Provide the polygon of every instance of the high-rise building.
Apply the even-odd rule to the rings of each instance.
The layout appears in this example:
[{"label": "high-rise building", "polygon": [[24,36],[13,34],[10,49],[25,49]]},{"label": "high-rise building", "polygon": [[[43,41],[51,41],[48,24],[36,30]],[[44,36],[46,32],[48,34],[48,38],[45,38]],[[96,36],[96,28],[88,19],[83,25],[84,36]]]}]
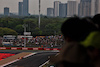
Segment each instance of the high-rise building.
[{"label": "high-rise building", "polygon": [[52,8],[47,8],[47,16],[52,17],[54,16],[54,9]]},{"label": "high-rise building", "polygon": [[96,0],[91,0],[91,16],[94,16],[96,13],[96,7],[97,9],[96,4]]},{"label": "high-rise building", "polygon": [[63,4],[65,3],[60,3],[59,6],[59,17],[66,17],[67,15],[67,3]]},{"label": "high-rise building", "polygon": [[77,5],[78,7],[77,9],[78,13],[78,17],[79,15],[79,10],[80,0],[76,0],[77,1]]},{"label": "high-rise building", "polygon": [[93,15],[100,13],[100,0],[91,0],[91,16],[95,16]]},{"label": "high-rise building", "polygon": [[23,14],[23,2],[19,2],[19,16],[22,16]]},{"label": "high-rise building", "polygon": [[28,0],[23,0],[23,16],[28,16],[29,15],[28,10],[29,12],[29,7]]},{"label": "high-rise building", "polygon": [[78,4],[77,3],[79,2],[75,1],[68,1],[67,4],[67,16],[70,17],[74,15],[78,15]]},{"label": "high-rise building", "polygon": [[59,15],[59,4],[62,2],[58,1],[55,1],[54,4],[54,17],[58,17]]},{"label": "high-rise building", "polygon": [[100,13],[100,0],[96,0],[95,5],[96,10],[95,8],[95,10],[96,14]]},{"label": "high-rise building", "polygon": [[9,15],[9,9],[10,8],[6,7],[4,9],[4,15],[7,16]]},{"label": "high-rise building", "polygon": [[80,5],[79,8],[80,6],[79,11],[79,16],[84,16],[82,17],[87,16],[91,16],[91,0],[82,0],[80,1]]},{"label": "high-rise building", "polygon": [[80,0],[75,0],[79,3],[80,3]]}]

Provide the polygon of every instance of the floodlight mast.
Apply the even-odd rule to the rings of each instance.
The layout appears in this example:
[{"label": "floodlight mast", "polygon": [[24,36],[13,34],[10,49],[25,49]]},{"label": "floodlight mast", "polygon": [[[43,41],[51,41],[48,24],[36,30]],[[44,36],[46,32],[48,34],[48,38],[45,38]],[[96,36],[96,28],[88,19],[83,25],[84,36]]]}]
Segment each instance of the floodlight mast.
[{"label": "floodlight mast", "polygon": [[26,47],[26,35],[25,34],[27,25],[25,24],[23,24],[24,32],[24,47]]},{"label": "floodlight mast", "polygon": [[[24,34],[24,47],[26,47],[26,35]],[[24,33],[26,32],[26,25],[24,25]]]},{"label": "floodlight mast", "polygon": [[40,6],[41,1],[39,0],[39,29],[40,27],[40,12],[41,4]]}]

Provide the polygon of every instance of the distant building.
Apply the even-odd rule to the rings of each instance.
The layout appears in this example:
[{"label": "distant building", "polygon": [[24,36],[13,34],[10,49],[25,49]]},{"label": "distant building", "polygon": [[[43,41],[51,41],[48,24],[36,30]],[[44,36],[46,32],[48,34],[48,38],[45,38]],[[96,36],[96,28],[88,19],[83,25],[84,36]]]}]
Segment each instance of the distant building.
[{"label": "distant building", "polygon": [[28,0],[23,0],[23,16],[28,16],[29,15],[28,10],[29,12],[29,4]]},{"label": "distant building", "polygon": [[19,2],[19,16],[22,16],[23,14],[23,2]]},{"label": "distant building", "polygon": [[78,16],[80,16],[80,2],[78,5]]},{"label": "distant building", "polygon": [[76,1],[68,1],[67,4],[67,16],[70,17],[76,15],[78,15],[78,2]]},{"label": "distant building", "polygon": [[47,16],[52,17],[54,16],[54,9],[52,8],[47,8]]},{"label": "distant building", "polygon": [[81,17],[87,16],[91,16],[91,0],[82,0],[80,1],[79,12],[79,16],[83,16]]},{"label": "distant building", "polygon": [[80,0],[75,0],[79,3],[80,3]]},{"label": "distant building", "polygon": [[7,16],[9,15],[9,9],[10,8],[6,7],[4,9],[4,15]]},{"label": "distant building", "polygon": [[96,13],[96,8],[97,10],[96,4],[96,0],[91,0],[91,16],[94,16]]},{"label": "distant building", "polygon": [[58,17],[59,15],[59,4],[62,2],[58,1],[55,1],[54,4],[54,17]]},{"label": "distant building", "polygon": [[65,3],[60,3],[59,6],[59,17],[66,17],[67,15],[67,3],[63,4]]},{"label": "distant building", "polygon": [[95,14],[99,14],[98,13],[100,14],[100,0],[95,0],[96,2],[95,1],[95,6],[96,10],[95,8]]}]

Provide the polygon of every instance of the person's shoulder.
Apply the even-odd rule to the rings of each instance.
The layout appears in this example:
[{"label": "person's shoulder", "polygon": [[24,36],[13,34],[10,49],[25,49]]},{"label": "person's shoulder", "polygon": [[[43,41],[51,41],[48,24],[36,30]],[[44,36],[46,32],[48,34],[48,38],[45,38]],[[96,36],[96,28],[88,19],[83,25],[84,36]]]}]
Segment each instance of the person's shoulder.
[{"label": "person's shoulder", "polygon": [[85,63],[86,61],[87,56],[86,49],[83,47],[85,46],[83,46],[77,42],[71,42],[67,44],[66,44],[61,50],[57,58],[62,58],[58,61],[65,60],[72,63]]}]

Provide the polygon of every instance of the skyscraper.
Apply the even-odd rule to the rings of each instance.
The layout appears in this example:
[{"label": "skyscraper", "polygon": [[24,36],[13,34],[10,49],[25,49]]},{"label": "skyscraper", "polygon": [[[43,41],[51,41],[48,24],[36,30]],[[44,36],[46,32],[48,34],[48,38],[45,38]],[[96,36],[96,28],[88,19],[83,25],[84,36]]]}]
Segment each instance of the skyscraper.
[{"label": "skyscraper", "polygon": [[59,15],[59,4],[62,2],[58,1],[55,1],[54,4],[54,17],[60,16]]},{"label": "skyscraper", "polygon": [[67,15],[67,3],[63,4],[65,3],[60,3],[59,6],[59,17],[66,17]]},{"label": "skyscraper", "polygon": [[52,17],[54,16],[54,9],[52,8],[47,8],[47,16]]},{"label": "skyscraper", "polygon": [[91,0],[91,16],[95,16],[93,15],[100,13],[100,0]]},{"label": "skyscraper", "polygon": [[80,4],[79,8],[80,6],[79,10],[79,14],[80,12],[79,16],[91,16],[91,0],[81,0],[80,3]]},{"label": "skyscraper", "polygon": [[78,15],[78,4],[77,3],[79,2],[75,1],[68,1],[67,4],[67,16],[70,17],[74,15]]},{"label": "skyscraper", "polygon": [[79,3],[80,3],[80,0],[75,0]]},{"label": "skyscraper", "polygon": [[96,0],[91,0],[91,16],[94,16],[96,12],[96,7],[97,9],[96,4]]},{"label": "skyscraper", "polygon": [[4,15],[7,16],[9,15],[9,9],[10,8],[6,7],[4,9]]},{"label": "skyscraper", "polygon": [[29,12],[29,7],[28,0],[23,0],[23,16],[28,16],[29,15],[28,10]]},{"label": "skyscraper", "polygon": [[22,16],[23,14],[23,2],[19,2],[19,16]]},{"label": "skyscraper", "polygon": [[100,0],[96,0],[95,5],[96,10],[95,8],[95,10],[96,14],[100,13]]}]

